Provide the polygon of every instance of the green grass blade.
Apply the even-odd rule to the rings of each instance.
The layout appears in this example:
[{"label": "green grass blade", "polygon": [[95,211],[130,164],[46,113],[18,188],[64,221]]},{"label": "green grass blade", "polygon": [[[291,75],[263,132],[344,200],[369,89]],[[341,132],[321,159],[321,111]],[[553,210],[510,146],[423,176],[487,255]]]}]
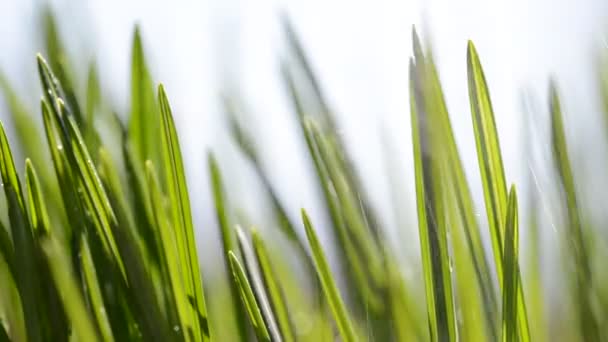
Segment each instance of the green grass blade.
[{"label": "green grass blade", "polygon": [[32,163],[29,159],[26,159],[26,189],[28,201],[30,205],[30,220],[35,236],[45,236],[49,234],[50,222],[43,197],[42,196],[41,189],[37,175]]},{"label": "green grass blade", "polygon": [[234,280],[239,290],[241,300],[246,308],[251,322],[255,331],[258,341],[270,341],[270,336],[261,312],[247,277],[235,254],[231,251],[229,251],[228,256]]},{"label": "green grass blade", "polygon": [[239,249],[243,258],[246,274],[251,286],[259,308],[272,341],[282,341],[281,335],[277,326],[277,321],[271,307],[260,272],[259,264],[258,264],[250,242],[248,238],[240,227],[236,226]]},{"label": "green grass blade", "polygon": [[302,217],[305,228],[307,237],[311,248],[314,261],[319,279],[320,279],[323,290],[328,301],[338,329],[343,341],[348,342],[357,341],[354,328],[352,324],[345,306],[339,293],[339,291],[333,279],[331,271],[322,248],[306,212],[302,209]]},{"label": "green grass blade", "polygon": [[9,232],[4,225],[0,221],[0,257],[2,257],[6,263],[11,275],[15,276],[15,269],[14,250],[12,238]]},{"label": "green grass blade", "polygon": [[150,160],[157,166],[160,161],[160,149],[158,136],[160,129],[157,106],[155,105],[154,86],[151,75],[146,61],[140,28],[136,25],[133,35],[131,55],[131,111],[129,119],[129,138],[132,143],[137,156],[141,162]]},{"label": "green grass blade", "polygon": [[426,298],[431,341],[456,341],[456,331],[449,256],[447,246],[446,218],[443,209],[443,200],[437,156],[432,155],[434,141],[431,123],[423,105],[415,100],[421,98],[422,89],[414,61],[410,61],[410,90],[411,122],[413,142],[418,221],[423,267],[425,279]]},{"label": "green grass blade", "polygon": [[111,326],[107,316],[107,311],[104,303],[100,286],[100,282],[96,271],[88,241],[85,235],[82,235],[80,253],[81,251],[80,265],[82,272],[83,286],[96,322],[103,341],[114,341],[114,338]]},{"label": "green grass blade", "polygon": [[[502,341],[505,342],[517,341],[518,333],[518,312],[517,308],[518,302],[518,290],[520,279],[518,268],[519,240],[518,211],[517,196],[515,186],[512,186],[508,198],[507,213],[505,227],[504,265],[503,272],[503,303],[502,307],[503,311],[502,328]],[[519,340],[524,341],[529,341],[529,335]]]},{"label": "green grass blade", "polygon": [[4,191],[6,196],[15,254],[15,278],[22,302],[28,338],[29,341],[41,341],[44,327],[43,318],[38,310],[40,298],[40,293],[35,250],[32,229],[30,225],[20,184],[7,138],[2,124],[0,122],[0,170]]},{"label": "green grass blade", "polygon": [[281,334],[283,341],[288,342],[295,341],[295,337],[288,307],[282,290],[278,280],[272,267],[271,260],[264,242],[259,233],[255,230],[251,231],[253,248],[260,270],[273,312],[276,318]]},{"label": "green grass blade", "polygon": [[97,341],[99,340],[92,320],[85,306],[84,302],[72,271],[69,266],[71,263],[68,256],[65,252],[65,248],[56,240],[52,238],[46,238],[41,243],[43,251],[47,258],[50,269],[56,286],[59,292],[66,314],[69,318],[74,332],[78,340],[87,341]]},{"label": "green grass blade", "polygon": [[198,259],[194,237],[194,232],[189,199],[182,159],[179,143],[171,109],[163,86],[159,85],[158,94],[161,116],[161,142],[164,168],[171,207],[173,226],[176,232],[176,239],[181,262],[185,269],[183,273],[186,292],[192,302],[194,319],[198,324],[194,331],[195,340],[201,339],[205,341],[209,340],[210,336],[201,276],[198,264]]},{"label": "green grass blade", "polygon": [[[467,53],[468,78],[469,94],[475,134],[479,166],[483,185],[486,208],[499,284],[503,284],[502,276],[503,272],[503,251],[504,223],[502,218],[506,217],[507,197],[506,182],[492,105],[485,77],[475,46],[469,41]],[[520,336],[521,340],[529,335],[529,329],[522,284],[518,284],[518,313]]]},{"label": "green grass blade", "polygon": [[594,314],[589,289],[593,289],[592,275],[587,248],[585,244],[583,228],[577,195],[566,142],[561,106],[556,86],[552,83],[550,89],[551,130],[553,154],[559,176],[560,185],[566,199],[568,233],[567,240],[570,244],[575,268],[575,302],[577,306],[577,314],[579,321],[579,329],[585,341],[599,341],[600,326]]}]

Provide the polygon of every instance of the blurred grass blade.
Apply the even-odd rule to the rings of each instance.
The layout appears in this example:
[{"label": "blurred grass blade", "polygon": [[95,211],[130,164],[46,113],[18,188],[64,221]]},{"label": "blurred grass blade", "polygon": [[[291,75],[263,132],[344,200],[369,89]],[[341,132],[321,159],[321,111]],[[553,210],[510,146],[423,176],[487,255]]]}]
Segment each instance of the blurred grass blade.
[{"label": "blurred grass blade", "polygon": [[[222,241],[223,252],[226,270],[229,275],[231,270],[227,252],[235,250],[233,231],[230,225],[228,211],[224,194],[223,184],[219,167],[213,154],[209,153],[207,159],[210,177],[216,216],[221,235]],[[232,297],[233,310],[237,324],[237,328],[241,339],[246,339],[246,318],[242,308],[237,299],[239,295],[239,290],[235,282],[230,281],[230,289]]]},{"label": "blurred grass blade", "polygon": [[232,251],[228,251],[228,256],[233,276],[233,279],[239,289],[240,297],[247,311],[257,337],[258,341],[270,341],[269,333],[252,289],[245,273],[236,256]]},{"label": "blurred grass blade", "polygon": [[[495,261],[499,284],[503,284],[503,252],[504,222],[502,218],[506,217],[507,197],[506,183],[495,120],[486,80],[475,46],[469,40],[467,52],[468,80],[469,94],[477,148],[478,160],[484,191],[484,195],[494,254]],[[520,339],[525,339],[529,334],[529,329],[522,284],[518,282],[518,312]]]},{"label": "blurred grass blade", "polygon": [[62,300],[65,311],[67,315],[72,323],[72,327],[76,335],[78,340],[87,341],[98,341],[98,337],[96,333],[92,319],[87,311],[82,297],[72,271],[69,266],[71,264],[68,256],[65,252],[65,248],[59,244],[60,243],[52,238],[46,238],[41,242],[42,248],[47,258],[54,281]]},{"label": "blurred grass blade", "polygon": [[0,170],[2,182],[8,205],[8,211],[15,254],[15,280],[21,296],[28,340],[36,342],[43,339],[44,319],[39,311],[40,293],[37,266],[35,258],[35,249],[32,230],[29,221],[19,179],[17,174],[9,144],[2,124],[0,122]]},{"label": "blurred grass blade", "polygon": [[[520,279],[518,268],[519,241],[518,212],[517,196],[515,186],[512,186],[509,193],[505,229],[505,237],[503,278],[503,300],[502,341],[505,342],[517,341],[518,333],[518,313],[517,309],[518,295],[518,290]],[[526,336],[520,341],[528,341],[530,336]]]},{"label": "blurred grass blade", "polygon": [[302,210],[302,217],[308,239],[311,249],[318,276],[321,282],[323,290],[328,301],[341,337],[344,342],[351,342],[357,340],[354,329],[345,306],[340,295],[337,287],[333,279],[331,270],[327,262],[325,255],[307,214],[305,210]]},{"label": "blurred grass blade", "polygon": [[236,228],[240,251],[243,258],[246,274],[253,291],[257,303],[272,341],[282,341],[281,335],[278,330],[276,318],[272,310],[260,272],[259,266],[248,238],[240,227],[238,225]]},{"label": "blurred grass blade", "polygon": [[171,207],[171,215],[176,236],[177,247],[181,263],[184,267],[182,274],[187,296],[191,299],[193,320],[199,324],[194,327],[194,340],[209,341],[210,335],[201,276],[198,264],[198,259],[194,237],[194,231],[183,163],[176,129],[174,124],[173,117],[164,88],[161,84],[158,88],[158,94],[161,116],[161,142],[164,168]]},{"label": "blurred grass blade", "polygon": [[579,329],[585,341],[596,341],[600,339],[600,327],[594,314],[592,298],[589,292],[593,287],[592,274],[587,252],[577,196],[567,148],[561,106],[555,84],[551,83],[550,90],[551,133],[553,153],[559,177],[560,185],[566,200],[568,234],[566,239],[570,244],[574,265],[574,287],[576,308],[579,321]]},{"label": "blurred grass blade", "polygon": [[149,159],[157,166],[160,161],[160,149],[158,136],[160,128],[158,117],[158,110],[155,104],[153,81],[145,57],[140,27],[136,25],[133,35],[131,55],[131,113],[129,119],[129,137],[133,144],[135,152],[141,163]]},{"label": "blurred grass blade", "polygon": [[285,299],[284,294],[272,267],[271,260],[267,250],[263,239],[257,231],[251,231],[253,247],[264,283],[266,291],[280,330],[283,341],[288,342],[295,341],[295,337],[288,307]]},{"label": "blurred grass blade", "polygon": [[426,298],[431,341],[456,341],[456,331],[449,256],[447,243],[446,220],[442,205],[443,201],[438,162],[432,154],[434,140],[431,123],[423,104],[415,100],[421,98],[422,89],[414,62],[410,60],[410,101],[411,121],[414,155],[415,177],[417,200],[418,221],[426,294]]}]

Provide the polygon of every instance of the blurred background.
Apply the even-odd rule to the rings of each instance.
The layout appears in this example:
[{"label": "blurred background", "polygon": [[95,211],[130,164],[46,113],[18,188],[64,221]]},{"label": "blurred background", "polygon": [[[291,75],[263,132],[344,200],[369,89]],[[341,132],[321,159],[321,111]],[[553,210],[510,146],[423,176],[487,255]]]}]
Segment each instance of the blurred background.
[{"label": "blurred background", "polygon": [[[164,82],[173,108],[182,145],[204,271],[211,274],[220,265],[213,260],[220,247],[206,169],[206,151],[214,150],[222,167],[230,201],[242,216],[263,228],[268,211],[259,200],[260,186],[229,135],[221,95],[237,98],[249,130],[256,132],[255,143],[262,152],[262,163],[291,216],[297,217],[299,208],[307,207],[320,230],[327,219],[319,208],[318,193],[310,184],[312,173],[279,72],[279,61],[285,54],[285,40],[279,18],[283,13],[291,19],[339,123],[339,132],[347,143],[378,211],[404,248],[399,248],[406,258],[419,258],[418,240],[407,238],[417,234],[415,211],[408,92],[408,60],[411,54],[411,27],[415,24],[423,37],[432,42],[456,136],[479,212],[483,213],[482,193],[469,108],[466,74],[466,43],[469,38],[476,43],[491,90],[508,182],[527,185],[532,164],[523,137],[530,123],[539,125],[534,134],[547,136],[546,124],[526,117],[529,106],[545,118],[548,77],[554,77],[565,95],[564,106],[573,148],[606,149],[596,142],[604,139],[603,125],[598,125],[599,104],[597,62],[600,51],[608,49],[608,2],[603,0],[425,1],[369,0],[350,1],[294,0],[234,0],[130,1],[103,0],[77,1],[57,0],[48,2],[58,19],[58,26],[75,69],[84,76],[90,62],[97,64],[103,91],[123,119],[129,111],[130,49],[135,23],[140,25],[145,49],[155,82]],[[42,49],[41,7],[46,2],[30,0],[0,0],[0,68],[32,111],[38,114],[39,87],[34,54]],[[573,162],[583,170],[602,162],[573,153]],[[75,78],[76,89],[84,92],[86,78]],[[5,103],[0,103],[0,119],[8,120]],[[390,173],[397,182],[391,185],[386,176]],[[599,193],[601,188],[590,185],[591,192]],[[487,229],[481,231],[489,242]],[[397,166],[389,171],[387,163]]]}]

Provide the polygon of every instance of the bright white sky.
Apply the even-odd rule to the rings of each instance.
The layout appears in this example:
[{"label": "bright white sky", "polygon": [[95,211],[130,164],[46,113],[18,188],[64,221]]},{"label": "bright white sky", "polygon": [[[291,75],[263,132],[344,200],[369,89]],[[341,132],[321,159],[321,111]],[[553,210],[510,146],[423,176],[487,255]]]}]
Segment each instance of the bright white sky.
[{"label": "bright white sky", "polygon": [[[342,133],[357,152],[357,159],[384,214],[390,217],[388,187],[384,174],[380,135],[394,146],[404,182],[403,193],[413,199],[408,93],[407,61],[411,53],[410,25],[416,24],[424,35],[431,34],[456,133],[474,193],[481,194],[466,88],[466,40],[474,39],[484,65],[494,103],[509,182],[522,182],[526,165],[521,160],[519,95],[523,86],[544,98],[548,75],[556,75],[562,90],[572,94],[565,107],[587,113],[595,109],[593,87],[593,51],[601,44],[607,45],[608,2],[603,0],[514,0],[510,1],[458,0],[409,1],[399,0],[283,0],[240,0],[122,1],[118,0],[78,1],[56,0],[53,5],[60,14],[62,29],[75,55],[96,55],[101,69],[102,82],[123,110],[127,108],[129,51],[133,23],[140,22],[156,79],[165,83],[178,123],[187,164],[196,221],[204,225],[212,218],[205,168],[205,151],[210,146],[224,157],[220,158],[232,188],[247,189],[249,178],[241,176],[248,170],[227,167],[238,159],[228,156],[235,150],[226,146],[226,131],[222,128],[216,96],[225,84],[236,85],[255,115],[250,127],[257,130],[261,146],[267,150],[268,167],[295,217],[298,207],[312,208],[313,217],[321,215],[315,204],[315,192],[306,179],[310,174],[306,161],[297,157],[302,150],[278,76],[277,56],[281,51],[281,34],[276,17],[283,8],[293,20],[331,101],[344,124]],[[35,0],[0,0],[0,66],[22,91],[36,83],[34,52],[39,49],[33,44]],[[255,220],[256,191],[240,191],[238,202]],[[30,92],[28,99],[34,104],[38,96]],[[572,116],[570,120],[578,122],[580,117]]]}]

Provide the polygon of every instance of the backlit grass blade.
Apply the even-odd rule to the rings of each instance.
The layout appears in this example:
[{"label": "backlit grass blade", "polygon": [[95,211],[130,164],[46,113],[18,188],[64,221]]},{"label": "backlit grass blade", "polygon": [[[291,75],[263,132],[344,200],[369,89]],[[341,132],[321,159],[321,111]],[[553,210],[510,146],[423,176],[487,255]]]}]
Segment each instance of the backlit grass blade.
[{"label": "backlit grass blade", "polygon": [[49,235],[50,222],[43,197],[40,188],[41,190],[37,175],[30,160],[26,158],[26,186],[28,202],[30,206],[30,221],[36,237]]},{"label": "backlit grass blade", "polygon": [[155,103],[153,81],[146,61],[140,28],[136,25],[133,35],[131,55],[131,113],[129,117],[129,138],[132,143],[136,154],[140,161],[151,160],[154,164],[158,164],[160,160],[158,135],[160,129],[158,117],[158,110]]},{"label": "backlit grass blade", "polygon": [[248,238],[240,227],[236,226],[238,244],[244,263],[246,274],[256,299],[259,308],[272,341],[282,341],[281,335],[278,328],[276,319],[271,307],[268,296],[266,292],[258,264],[250,242]]},{"label": "backlit grass blade", "polygon": [[[518,333],[518,312],[517,308],[518,302],[518,288],[520,285],[520,277],[518,269],[519,239],[518,212],[517,194],[514,186],[512,186],[508,198],[507,214],[505,226],[504,253],[503,284],[502,309],[503,313],[502,322],[502,341],[505,342],[517,341]],[[529,341],[529,335],[519,340],[525,341]]]},{"label": "backlit grass blade", "polygon": [[414,28],[412,36],[416,61],[415,66],[421,83],[423,99],[416,99],[417,103],[422,103],[425,107],[435,130],[439,130],[442,134],[436,134],[440,142],[434,153],[444,158],[442,172],[448,181],[447,186],[452,190],[447,200],[449,206],[454,206],[456,218],[453,227],[454,244],[458,242],[459,235],[464,235],[464,243],[462,247],[470,256],[462,256],[466,263],[465,268],[472,267],[479,289],[462,284],[458,287],[467,287],[462,291],[470,291],[466,296],[474,296],[481,292],[481,298],[488,332],[497,338],[497,330],[498,308],[491,270],[481,238],[481,233],[475,214],[475,208],[453,132],[451,122],[438,73],[431,51],[424,54],[420,45],[419,38]]},{"label": "backlit grass blade", "polygon": [[87,341],[97,341],[99,340],[92,320],[85,306],[84,302],[72,271],[69,266],[71,263],[69,257],[65,252],[65,248],[56,240],[51,237],[45,239],[41,242],[43,251],[46,256],[55,284],[61,297],[66,314],[70,319],[74,333],[78,340]]},{"label": "backlit grass blade", "polygon": [[[217,162],[213,154],[209,153],[207,158],[213,196],[213,200],[215,207],[216,218],[220,229],[226,270],[230,275],[230,262],[227,256],[228,251],[235,250],[233,231],[230,224],[228,210],[225,199],[222,179],[220,170]],[[242,307],[237,300],[238,296],[239,290],[234,282],[230,282],[230,289],[232,296],[233,310],[237,324],[238,333],[242,339],[246,339],[246,323]]]},{"label": "backlit grass blade", "polygon": [[567,220],[568,233],[567,240],[570,244],[574,265],[574,283],[575,300],[580,331],[585,341],[595,341],[599,340],[600,327],[594,314],[589,290],[593,288],[592,276],[587,247],[585,243],[583,230],[574,180],[573,176],[565,137],[561,106],[556,86],[551,83],[550,90],[551,132],[553,153],[559,177],[559,181],[564,195],[567,209]]},{"label": "backlit grass blade", "polygon": [[295,337],[288,307],[281,287],[271,264],[271,259],[269,255],[263,239],[257,231],[251,231],[253,247],[258,264],[260,268],[260,272],[263,278],[266,291],[280,330],[283,341],[288,342],[295,341]]},{"label": "backlit grass blade", "polygon": [[[502,276],[503,272],[503,251],[504,223],[502,218],[506,217],[507,197],[506,183],[499,142],[490,96],[485,77],[475,46],[469,40],[467,53],[468,81],[470,103],[477,148],[478,160],[484,191],[484,196],[494,255],[499,284],[503,284]],[[518,312],[520,339],[526,338],[529,334],[529,329],[522,284],[518,283]]]},{"label": "backlit grass blade", "polygon": [[456,341],[456,331],[449,256],[448,251],[446,229],[440,176],[437,156],[432,155],[433,149],[432,144],[436,142],[433,138],[432,126],[422,103],[418,103],[415,99],[420,99],[422,90],[414,62],[410,60],[410,103],[412,135],[413,142],[418,221],[426,294],[427,310],[431,341]]},{"label": "backlit grass blade", "polygon": [[98,278],[93,259],[86,236],[83,233],[81,240],[80,254],[81,252],[80,264],[83,280],[84,292],[88,298],[88,301],[91,308],[103,341],[114,341],[114,338],[111,326],[107,316],[107,312],[103,300],[99,278]]},{"label": "backlit grass blade", "polygon": [[354,328],[345,306],[333,278],[332,273],[320,243],[305,210],[302,210],[302,217],[308,239],[311,249],[318,276],[321,282],[322,287],[331,309],[335,321],[342,339],[345,342],[357,341]]},{"label": "backlit grass blade", "polygon": [[40,299],[40,284],[37,271],[38,267],[35,257],[36,253],[33,238],[33,233],[26,209],[20,182],[17,174],[9,144],[2,124],[0,122],[0,171],[5,195],[7,200],[9,217],[15,254],[15,280],[21,296],[28,340],[36,342],[43,340],[44,318],[38,310]]},{"label": "backlit grass blade", "polygon": [[258,341],[271,341],[270,336],[261,312],[244,270],[243,269],[236,256],[232,251],[228,251],[228,257],[233,276],[234,281],[236,284],[242,301],[247,310],[250,321],[251,322],[257,337]]},{"label": "backlit grass blade", "polygon": [[161,142],[164,168],[171,208],[171,213],[173,228],[176,232],[177,247],[184,270],[182,274],[187,296],[192,300],[193,320],[199,324],[194,328],[194,339],[209,340],[210,336],[201,276],[198,264],[198,259],[194,237],[194,232],[189,199],[182,159],[179,143],[171,109],[163,86],[158,86],[158,96],[161,115]]},{"label": "backlit grass blade", "polygon": [[11,275],[15,276],[15,269],[14,250],[12,238],[9,232],[5,226],[0,221],[0,257],[2,257],[6,263]]}]

